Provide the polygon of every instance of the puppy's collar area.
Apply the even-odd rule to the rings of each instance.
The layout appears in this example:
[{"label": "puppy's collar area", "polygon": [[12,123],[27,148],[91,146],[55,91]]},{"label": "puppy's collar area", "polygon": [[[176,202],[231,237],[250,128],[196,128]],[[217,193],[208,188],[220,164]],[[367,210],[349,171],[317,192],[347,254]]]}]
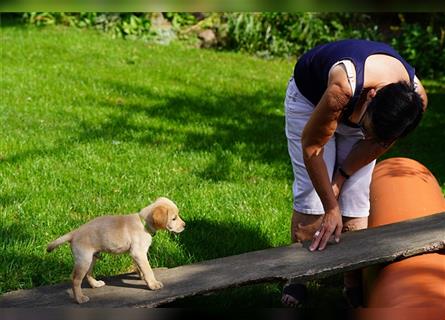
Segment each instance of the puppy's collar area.
[{"label": "puppy's collar area", "polygon": [[143,225],[145,229],[152,237],[155,236],[156,232],[156,228],[155,230],[153,227],[146,223],[145,219],[141,216],[139,215],[140,220]]}]

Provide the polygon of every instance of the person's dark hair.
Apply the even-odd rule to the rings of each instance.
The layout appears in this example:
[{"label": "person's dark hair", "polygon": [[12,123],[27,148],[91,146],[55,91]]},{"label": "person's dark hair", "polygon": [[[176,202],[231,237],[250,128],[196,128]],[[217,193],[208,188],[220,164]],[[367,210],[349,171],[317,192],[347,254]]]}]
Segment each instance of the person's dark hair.
[{"label": "person's dark hair", "polygon": [[420,96],[411,85],[404,81],[390,84],[380,89],[370,103],[367,109],[371,118],[373,129],[376,139],[381,142],[390,143],[401,137],[405,136],[416,128],[422,118],[423,110],[422,98]]}]

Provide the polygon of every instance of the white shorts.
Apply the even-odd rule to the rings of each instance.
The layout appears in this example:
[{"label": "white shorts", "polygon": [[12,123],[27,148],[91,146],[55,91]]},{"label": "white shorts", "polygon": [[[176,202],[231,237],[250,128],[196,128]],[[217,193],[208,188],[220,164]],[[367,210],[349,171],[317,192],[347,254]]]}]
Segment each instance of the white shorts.
[{"label": "white shorts", "polygon": [[[317,215],[324,214],[323,206],[319,197],[314,188],[304,165],[301,142],[301,135],[304,128],[314,110],[314,105],[300,93],[292,76],[289,81],[285,98],[286,134],[288,142],[288,149],[291,160],[294,175],[293,190],[293,207],[297,212]],[[346,217],[368,217],[370,205],[369,198],[369,190],[373,169],[375,165],[375,160],[363,167],[352,175],[344,184],[341,191],[339,199],[339,204],[342,215]],[[362,131],[358,128],[353,128],[339,123],[335,133],[324,147],[324,160],[326,164],[329,176],[332,177],[337,166],[341,165],[344,160],[352,148],[356,143],[364,138]]]}]

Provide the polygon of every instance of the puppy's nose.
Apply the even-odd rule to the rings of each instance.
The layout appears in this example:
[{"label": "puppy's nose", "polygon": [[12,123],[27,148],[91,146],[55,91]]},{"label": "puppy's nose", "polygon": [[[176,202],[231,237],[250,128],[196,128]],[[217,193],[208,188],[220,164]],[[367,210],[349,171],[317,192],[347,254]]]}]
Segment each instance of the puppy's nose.
[{"label": "puppy's nose", "polygon": [[183,224],[183,228],[185,228],[186,224],[185,222],[181,223]]}]

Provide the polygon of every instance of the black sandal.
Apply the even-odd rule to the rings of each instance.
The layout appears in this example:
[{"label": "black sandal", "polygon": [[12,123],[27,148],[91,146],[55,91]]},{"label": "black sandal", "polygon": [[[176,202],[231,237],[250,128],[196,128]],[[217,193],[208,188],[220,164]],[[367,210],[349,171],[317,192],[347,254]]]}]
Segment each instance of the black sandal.
[{"label": "black sandal", "polygon": [[[293,283],[295,284],[288,284],[283,288],[282,295],[282,301],[283,305],[290,307],[296,307],[299,305],[306,299],[307,295],[307,289],[306,285],[297,283]],[[289,301],[289,298],[286,299],[285,295],[292,298],[290,299],[294,301]]]}]

